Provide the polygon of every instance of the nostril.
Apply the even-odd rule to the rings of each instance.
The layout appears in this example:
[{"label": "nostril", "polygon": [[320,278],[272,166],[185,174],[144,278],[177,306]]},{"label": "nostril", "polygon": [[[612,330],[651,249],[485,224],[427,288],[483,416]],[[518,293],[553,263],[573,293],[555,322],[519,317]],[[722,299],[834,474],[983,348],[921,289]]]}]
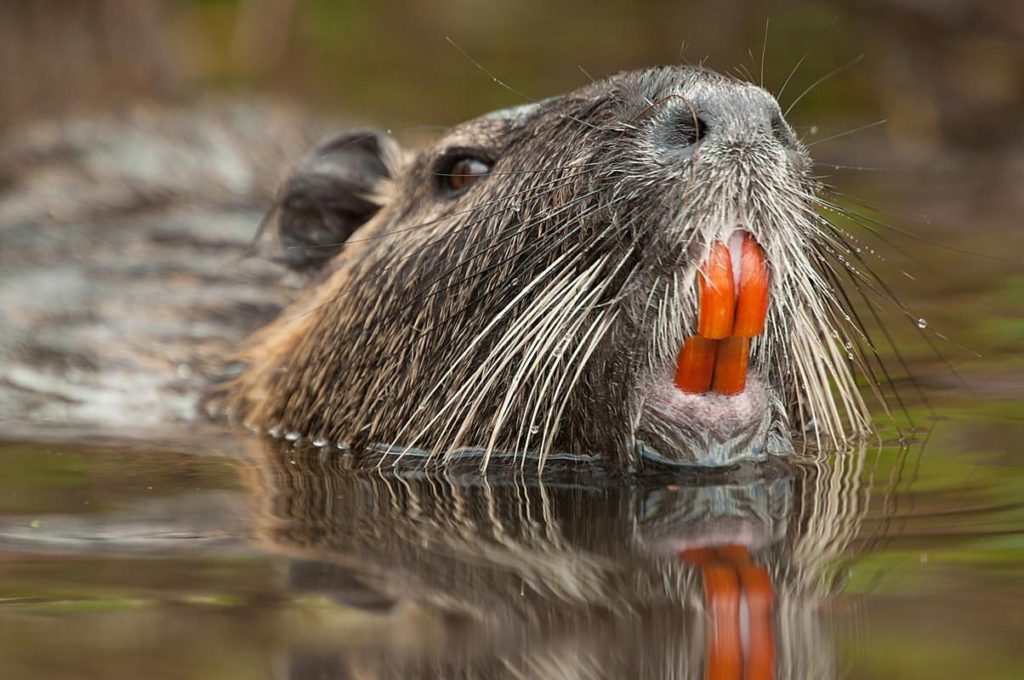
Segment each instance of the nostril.
[{"label": "nostril", "polygon": [[685,147],[693,145],[705,138],[708,128],[708,126],[705,120],[691,111],[687,110],[680,113],[677,118],[672,133],[672,142],[676,145]]},{"label": "nostril", "polygon": [[780,115],[774,115],[771,120],[771,125],[772,133],[775,139],[787,147],[794,147],[794,141],[792,133]]}]

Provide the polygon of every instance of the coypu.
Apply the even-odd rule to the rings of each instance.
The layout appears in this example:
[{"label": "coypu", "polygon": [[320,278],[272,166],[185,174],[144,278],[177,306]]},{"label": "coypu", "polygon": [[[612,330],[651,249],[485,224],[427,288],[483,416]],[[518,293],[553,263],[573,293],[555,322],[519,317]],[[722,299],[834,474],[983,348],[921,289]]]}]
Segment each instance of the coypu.
[{"label": "coypu", "polygon": [[833,443],[869,430],[870,417],[854,383],[854,368],[869,376],[862,361],[844,348],[859,344],[862,332],[835,281],[847,248],[842,233],[820,216],[810,159],[770,94],[759,87],[699,67],[668,66],[618,74],[564,95],[488,114],[453,128],[427,149],[407,155],[388,136],[362,130],[323,142],[294,174],[263,238],[276,237],[288,264],[321,272],[314,289],[246,343],[210,400],[255,429],[321,444],[425,452],[440,459],[466,449],[480,452],[484,468],[493,453],[534,453],[540,467],[551,452],[600,456],[628,469],[649,455],[672,462],[719,465],[791,452],[795,434]]}]

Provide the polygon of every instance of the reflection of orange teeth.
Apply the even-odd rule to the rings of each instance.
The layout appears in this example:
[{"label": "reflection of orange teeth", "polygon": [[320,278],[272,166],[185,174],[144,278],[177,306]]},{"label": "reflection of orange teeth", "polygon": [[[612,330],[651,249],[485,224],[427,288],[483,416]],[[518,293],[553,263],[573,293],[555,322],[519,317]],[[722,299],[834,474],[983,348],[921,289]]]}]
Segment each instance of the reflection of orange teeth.
[{"label": "reflection of orange teeth", "polygon": [[770,680],[774,677],[775,637],[773,610],[774,593],[770,575],[766,568],[753,562],[746,545],[723,545],[718,546],[686,549],[678,554],[683,561],[700,566],[704,584],[704,600],[707,619],[706,679],[719,679]]},{"label": "reflection of orange teeth", "polygon": [[706,604],[709,617],[708,638],[708,651],[705,677],[709,680],[737,679],[741,677],[742,667],[742,642],[740,630],[740,589],[736,571],[729,565],[722,563],[713,563],[702,566]]},{"label": "reflection of orange teeth", "polygon": [[706,338],[719,339],[729,336],[732,332],[735,302],[734,280],[730,252],[725,244],[718,242],[713,245],[708,258],[701,269],[699,277],[699,297],[698,334]]},{"label": "reflection of orange teeth", "polygon": [[768,270],[763,251],[750,234],[744,234],[742,243],[740,280],[736,304],[734,324],[731,335],[747,338],[761,334],[764,330],[767,313],[768,295]]},{"label": "reflection of orange teeth", "polygon": [[712,381],[712,373],[715,365],[716,347],[717,342],[700,336],[694,336],[686,340],[678,358],[675,377],[675,383],[678,388],[689,393],[701,393],[710,389]]},{"label": "reflection of orange teeth", "polygon": [[[698,394],[711,391],[728,396],[741,393],[745,389],[749,358],[749,339],[764,332],[767,314],[769,283],[769,272],[763,250],[750,233],[737,233],[732,238],[741,236],[737,254],[739,262],[734,262],[730,248],[721,242],[714,243],[698,275],[698,334],[687,339],[678,354],[674,382],[683,393]],[[738,276],[734,276],[734,265],[739,267]]]},{"label": "reflection of orange teeth", "polygon": [[748,565],[739,567],[738,571],[743,592],[746,598],[749,621],[749,639],[744,661],[745,680],[771,680],[774,675],[774,625],[772,612],[773,606],[773,593],[771,581],[766,569],[762,566]]}]

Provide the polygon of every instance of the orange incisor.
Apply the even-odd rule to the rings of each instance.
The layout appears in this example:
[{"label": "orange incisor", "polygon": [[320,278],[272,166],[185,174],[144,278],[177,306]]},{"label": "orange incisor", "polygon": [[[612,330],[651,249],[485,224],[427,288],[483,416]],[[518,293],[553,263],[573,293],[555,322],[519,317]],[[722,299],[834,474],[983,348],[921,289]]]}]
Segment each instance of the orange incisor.
[{"label": "orange incisor", "polygon": [[716,360],[716,349],[717,341],[699,336],[694,336],[686,340],[680,353],[676,368],[675,383],[681,390],[690,393],[701,393],[710,389]]},{"label": "orange incisor", "polygon": [[699,297],[698,334],[704,338],[721,339],[731,335],[733,327],[735,299],[734,279],[729,248],[724,244],[719,242],[713,245],[710,255],[699,273]]},{"label": "orange incisor", "polygon": [[719,341],[716,352],[714,373],[712,387],[715,392],[726,395],[733,395],[743,391],[745,386],[748,364],[750,340],[746,338],[733,336]]},{"label": "orange incisor", "polygon": [[747,338],[761,334],[764,330],[767,313],[769,281],[767,264],[762,250],[750,234],[744,234],[741,253],[741,268],[732,335]]},{"label": "orange incisor", "polygon": [[[674,384],[684,392],[698,394],[711,390],[724,395],[736,395],[745,388],[749,358],[750,338],[763,333],[767,314],[769,283],[769,273],[763,250],[750,234],[743,232],[739,246],[739,262],[735,263],[728,245],[716,241],[698,276],[699,309],[698,314],[698,334],[686,340],[678,355]],[[733,264],[740,267],[739,277],[734,277]]]}]

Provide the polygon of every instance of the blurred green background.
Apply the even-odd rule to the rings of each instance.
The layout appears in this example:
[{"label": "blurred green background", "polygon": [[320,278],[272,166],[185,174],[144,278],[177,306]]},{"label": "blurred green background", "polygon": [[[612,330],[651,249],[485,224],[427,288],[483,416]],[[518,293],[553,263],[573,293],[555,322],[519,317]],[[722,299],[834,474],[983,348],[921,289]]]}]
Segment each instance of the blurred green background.
[{"label": "blurred green background", "polygon": [[390,126],[446,124],[522,99],[491,82],[445,39],[449,38],[492,73],[533,98],[547,96],[587,82],[583,71],[596,76],[658,63],[701,62],[720,70],[761,78],[761,55],[765,40],[764,83],[776,93],[798,61],[804,61],[786,89],[785,102],[831,70],[864,54],[864,62],[844,70],[800,102],[799,118],[837,111],[852,119],[887,118],[889,134],[926,145],[943,141],[972,146],[997,144],[1021,111],[1024,89],[1024,4],[1016,0],[944,0],[933,2],[890,0],[775,2],[740,0],[714,3],[661,0],[646,2],[542,2],[518,0],[348,0],[34,0],[6,3],[0,9],[0,123],[37,116],[114,107],[139,98],[178,99],[213,90],[239,93],[272,92]]}]

